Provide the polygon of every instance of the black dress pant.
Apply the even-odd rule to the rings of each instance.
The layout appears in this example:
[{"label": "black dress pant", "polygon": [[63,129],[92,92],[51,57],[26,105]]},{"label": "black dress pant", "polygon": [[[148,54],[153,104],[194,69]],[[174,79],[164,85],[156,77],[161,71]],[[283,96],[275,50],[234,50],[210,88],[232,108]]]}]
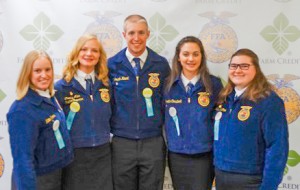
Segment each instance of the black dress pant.
[{"label": "black dress pant", "polygon": [[112,140],[112,159],[114,190],[162,190],[163,186],[164,179],[165,163],[165,158],[166,148],[164,140],[161,136],[157,137],[136,140],[130,139],[114,136]]}]

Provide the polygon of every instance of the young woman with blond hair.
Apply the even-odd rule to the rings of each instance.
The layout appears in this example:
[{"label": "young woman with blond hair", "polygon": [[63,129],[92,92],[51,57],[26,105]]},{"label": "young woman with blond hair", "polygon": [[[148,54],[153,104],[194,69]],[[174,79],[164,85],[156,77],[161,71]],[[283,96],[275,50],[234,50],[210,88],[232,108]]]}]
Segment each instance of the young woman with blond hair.
[{"label": "young woman with blond hair", "polygon": [[75,157],[74,162],[65,169],[63,174],[67,181],[64,189],[71,190],[80,190],[85,189],[89,190],[98,189],[112,190],[111,156],[110,143],[110,125],[111,109],[110,98],[111,92],[108,77],[108,73],[106,55],[102,45],[95,35],[88,34],[80,37],[71,52],[68,58],[67,63],[63,71],[63,79],[59,80],[55,85],[56,92],[56,96],[62,107],[67,117],[67,126],[71,136],[74,147],[74,151]]},{"label": "young woman with blond hair", "polygon": [[71,140],[67,128],[64,113],[54,97],[53,80],[54,76],[52,60],[46,52],[33,50],[26,55],[17,83],[17,99],[12,105],[7,115],[7,119],[9,126],[10,141],[13,160],[12,185],[12,189],[60,190],[64,183],[62,176],[62,168],[69,164],[73,158],[73,148],[71,144]]}]

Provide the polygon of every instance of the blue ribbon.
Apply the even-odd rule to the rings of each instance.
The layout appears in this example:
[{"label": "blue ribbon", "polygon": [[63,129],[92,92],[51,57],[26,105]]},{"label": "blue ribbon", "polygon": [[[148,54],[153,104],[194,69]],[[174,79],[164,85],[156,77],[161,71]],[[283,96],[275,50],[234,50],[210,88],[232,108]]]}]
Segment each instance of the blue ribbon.
[{"label": "blue ribbon", "polygon": [[172,117],[172,118],[175,123],[176,128],[177,132],[177,135],[180,136],[180,134],[179,121],[177,115],[173,116]]},{"label": "blue ribbon", "polygon": [[59,149],[63,149],[65,146],[65,144],[60,131],[59,129],[55,130],[54,133],[56,138],[57,144],[58,142]]},{"label": "blue ribbon", "polygon": [[66,122],[67,124],[67,129],[70,130],[71,130],[74,118],[76,114],[76,112],[73,112],[71,109],[68,114]]},{"label": "blue ribbon", "polygon": [[219,128],[220,120],[215,120],[214,127],[214,140],[217,141],[218,141],[219,137]]},{"label": "blue ribbon", "polygon": [[150,98],[146,97],[145,97],[147,112],[147,116],[149,117],[154,116],[153,108],[152,103],[151,96]]}]

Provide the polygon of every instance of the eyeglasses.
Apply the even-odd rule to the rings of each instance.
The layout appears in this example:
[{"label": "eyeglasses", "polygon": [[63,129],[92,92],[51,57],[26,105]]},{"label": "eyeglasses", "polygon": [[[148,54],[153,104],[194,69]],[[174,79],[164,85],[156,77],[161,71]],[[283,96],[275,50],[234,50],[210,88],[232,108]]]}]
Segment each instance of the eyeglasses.
[{"label": "eyeglasses", "polygon": [[250,66],[254,66],[249,64],[244,63],[242,64],[230,64],[228,65],[230,70],[237,70],[238,66],[241,70],[248,70]]}]

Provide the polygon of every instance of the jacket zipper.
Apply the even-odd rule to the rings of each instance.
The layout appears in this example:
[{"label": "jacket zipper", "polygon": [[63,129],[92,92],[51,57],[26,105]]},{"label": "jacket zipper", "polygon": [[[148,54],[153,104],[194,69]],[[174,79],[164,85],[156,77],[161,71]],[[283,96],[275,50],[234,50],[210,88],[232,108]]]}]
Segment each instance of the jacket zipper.
[{"label": "jacket zipper", "polygon": [[[136,76],[136,84],[137,82],[136,89],[136,95],[137,101],[138,102],[140,101],[138,101],[139,99],[139,92],[138,94],[139,86],[139,76]],[[136,117],[137,121],[137,130],[139,130],[139,108],[138,110],[139,106],[139,102],[138,104],[137,102],[136,111],[137,111],[137,119]]]}]

